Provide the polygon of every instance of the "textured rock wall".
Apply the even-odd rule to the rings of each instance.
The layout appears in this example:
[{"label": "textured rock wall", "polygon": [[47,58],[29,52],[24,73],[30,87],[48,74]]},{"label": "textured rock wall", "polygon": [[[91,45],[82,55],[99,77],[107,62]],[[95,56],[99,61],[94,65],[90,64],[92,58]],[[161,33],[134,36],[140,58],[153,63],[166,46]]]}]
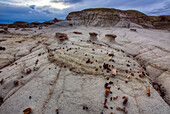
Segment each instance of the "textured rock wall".
[{"label": "textured rock wall", "polygon": [[165,29],[170,30],[170,16],[157,16],[159,17],[155,16],[149,16],[150,20],[155,28],[161,29]]},{"label": "textured rock wall", "polygon": [[106,27],[110,26],[123,27],[127,27],[127,28],[131,27],[132,24],[133,26],[136,24],[137,24],[136,27],[142,26],[143,27],[147,28],[147,27],[151,28],[153,27],[150,21],[149,17],[144,14],[140,12],[131,10],[127,11],[123,11],[114,9],[100,8],[96,8],[98,9],[88,9],[76,12],[71,12],[66,18],[66,20],[70,20],[75,25],[95,26],[106,26]]}]

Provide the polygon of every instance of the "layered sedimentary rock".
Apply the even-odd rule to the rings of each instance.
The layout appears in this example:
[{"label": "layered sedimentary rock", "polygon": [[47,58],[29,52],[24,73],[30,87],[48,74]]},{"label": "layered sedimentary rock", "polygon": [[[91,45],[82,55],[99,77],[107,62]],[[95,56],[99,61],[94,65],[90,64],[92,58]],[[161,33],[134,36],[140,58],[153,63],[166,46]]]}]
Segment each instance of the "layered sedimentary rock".
[{"label": "layered sedimentary rock", "polygon": [[169,31],[170,25],[170,16],[148,16],[138,11],[132,10],[128,10],[126,11],[114,9],[102,8],[98,8],[94,9],[86,9],[81,11],[73,12],[69,13],[69,14],[66,18],[66,20],[68,20],[74,24],[75,25],[95,26],[110,27],[119,27],[134,28],[132,27],[139,28],[149,28],[164,29],[168,29]]},{"label": "layered sedimentary rock", "polygon": [[98,8],[96,9],[86,9],[81,11],[73,12],[69,13],[69,14],[66,19],[67,20],[71,20],[74,25],[78,25],[95,26],[104,26],[108,27],[112,26],[121,27],[147,27],[151,28],[153,27],[148,16],[140,12],[132,10],[124,11],[113,9],[102,8]]},{"label": "layered sedimentary rock", "polygon": [[165,29],[170,30],[170,16],[149,16],[150,20],[155,28],[160,29]]}]

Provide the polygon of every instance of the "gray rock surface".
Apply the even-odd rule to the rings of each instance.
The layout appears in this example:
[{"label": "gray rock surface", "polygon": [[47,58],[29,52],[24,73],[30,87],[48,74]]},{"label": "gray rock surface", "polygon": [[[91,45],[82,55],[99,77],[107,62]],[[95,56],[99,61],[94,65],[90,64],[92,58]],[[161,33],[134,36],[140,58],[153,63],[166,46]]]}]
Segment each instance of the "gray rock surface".
[{"label": "gray rock surface", "polygon": [[[150,79],[141,65],[149,65],[154,66],[153,64],[157,65],[157,68],[167,72],[156,78],[168,91],[169,87],[168,82],[169,76],[169,64],[165,61],[168,61],[169,51],[168,42],[169,44],[169,32],[143,29],[137,29],[137,32],[130,31],[129,29],[112,28],[77,27],[67,28],[53,28],[49,27],[41,30],[36,30],[37,32],[31,35],[25,35],[31,31],[18,32],[23,35],[17,36],[12,36],[16,38],[9,38],[10,36],[1,35],[0,39],[5,37],[8,41],[0,42],[1,45],[12,44],[4,51],[0,51],[0,58],[8,56],[2,54],[11,54],[19,50],[25,49],[29,49],[29,54],[24,55],[16,60],[16,56],[13,56],[14,62],[3,68],[0,69],[0,82],[3,78],[3,82],[0,86],[0,97],[2,97],[4,101],[0,107],[0,114],[23,114],[23,110],[31,106],[33,113],[55,114],[57,109],[59,109],[59,113],[64,114],[98,114],[102,112],[105,113],[124,113],[121,111],[115,109],[118,107],[125,107],[128,111],[129,114],[135,113],[144,114],[170,114],[169,106],[152,86],[149,82]],[[104,108],[105,93],[106,89],[104,87],[105,83],[111,81],[112,81],[110,92],[108,98],[107,105],[109,109]],[[62,43],[59,43],[55,36],[56,31],[68,34],[68,39]],[[113,34],[117,35],[116,40],[117,43],[109,43],[104,41],[105,34]],[[116,76],[112,76],[112,72],[103,68],[103,63],[111,65],[108,67],[112,70],[112,64],[117,71]],[[93,32],[98,33],[98,41],[89,41],[89,32]],[[148,58],[143,57],[141,54],[145,53],[148,49],[153,51],[151,53],[147,53]],[[126,105],[123,105],[123,96],[128,96],[128,101]],[[151,55],[155,51],[160,53],[153,59]],[[148,97],[146,87],[150,87],[150,95]],[[22,43],[14,43],[17,39],[24,40]],[[118,96],[117,99],[110,101],[110,97],[114,96]],[[113,59],[109,61],[110,58],[109,53],[114,53]],[[25,73],[25,69],[29,69],[31,69],[31,73]],[[169,99],[169,93],[166,91],[166,100]],[[74,34],[73,31],[83,32],[81,34]],[[88,110],[83,110],[84,105],[88,106]],[[146,76],[140,77],[138,76],[144,72]],[[137,63],[144,60],[143,64]],[[106,79],[106,76],[110,76],[109,80]],[[13,82],[18,80],[18,84]],[[10,28],[10,32],[14,31]],[[161,60],[166,62],[158,62]],[[154,33],[155,36],[150,35]],[[23,45],[21,44],[28,44],[29,45]],[[158,37],[164,35],[164,37]],[[129,56],[130,53],[133,56]],[[90,58],[90,62],[86,62],[89,60]],[[132,57],[135,55],[136,58]],[[165,45],[160,45],[162,43]]]},{"label": "gray rock surface", "polygon": [[73,12],[69,13],[69,14],[66,19],[67,20],[71,21],[74,24],[72,25],[77,25],[94,26],[111,27],[119,27],[123,28],[136,27],[147,27],[152,28],[153,26],[151,22],[150,21],[149,17],[142,13],[137,11],[133,10],[124,11],[115,9],[101,8],[97,8],[95,9],[86,9],[81,11]]}]

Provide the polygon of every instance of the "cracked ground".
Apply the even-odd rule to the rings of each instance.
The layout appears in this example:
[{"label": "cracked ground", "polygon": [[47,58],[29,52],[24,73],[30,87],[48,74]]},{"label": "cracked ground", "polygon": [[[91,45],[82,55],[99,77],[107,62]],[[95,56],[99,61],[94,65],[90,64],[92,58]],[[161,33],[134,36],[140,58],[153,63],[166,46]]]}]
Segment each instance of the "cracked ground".
[{"label": "cracked ground", "polygon": [[[124,112],[116,109],[117,107],[126,108],[129,114],[149,114],[147,113],[156,114],[169,114],[169,107],[156,90],[155,90],[150,83],[151,80],[143,66],[132,56],[128,54],[120,48],[125,41],[128,44],[132,42],[126,33],[117,37],[122,37],[115,43],[105,42],[101,40],[103,34],[108,33],[118,32],[118,30],[107,30],[103,33],[101,29],[83,28],[74,28],[70,30],[70,28],[55,29],[48,28],[41,30],[36,30],[36,33],[28,31],[18,34],[1,35],[1,39],[6,39],[0,44],[6,46],[6,50],[1,52],[0,80],[4,79],[0,86],[0,97],[4,99],[0,107],[0,114],[22,114],[24,109],[31,107],[32,109],[32,113],[39,114],[56,114],[56,109],[58,109],[60,114],[98,114],[103,112],[104,114],[117,113],[123,114]],[[68,39],[61,43],[60,44],[55,36],[55,32],[64,32],[68,35]],[[93,31],[99,34],[98,41],[91,41],[88,32]],[[114,82],[109,84],[110,88],[110,92],[106,98],[105,93],[106,90],[104,85],[110,82]],[[123,96],[128,96],[128,100],[126,105],[123,105]],[[146,87],[150,87],[150,96],[147,95]],[[115,76],[113,75],[112,70],[113,66],[117,71]],[[107,97],[107,105],[108,109],[104,107],[104,102]],[[83,34],[74,34],[73,31],[81,31]],[[83,110],[83,106],[87,106],[89,110]],[[119,98],[111,100],[114,96],[118,96]],[[111,60],[109,54],[114,54]],[[107,68],[103,67],[106,63]],[[151,50],[151,54],[155,53]],[[27,69],[31,69],[30,73]],[[142,74],[145,76],[140,77]]]}]

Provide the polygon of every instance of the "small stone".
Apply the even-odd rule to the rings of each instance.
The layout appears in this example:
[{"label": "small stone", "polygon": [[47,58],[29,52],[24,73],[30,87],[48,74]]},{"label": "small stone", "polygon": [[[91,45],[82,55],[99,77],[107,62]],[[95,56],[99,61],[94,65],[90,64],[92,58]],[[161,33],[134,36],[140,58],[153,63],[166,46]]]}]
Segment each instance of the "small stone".
[{"label": "small stone", "polygon": [[89,58],[86,62],[86,63],[90,63],[91,62]]},{"label": "small stone", "polygon": [[32,112],[32,108],[28,107],[30,108],[25,108],[27,109],[23,110],[24,114],[30,114]]},{"label": "small stone", "polygon": [[128,100],[128,97],[126,96],[123,102],[124,105],[126,105]]},{"label": "small stone", "polygon": [[88,107],[86,105],[86,110],[88,110]]},{"label": "small stone", "polygon": [[56,109],[56,114],[59,114],[59,109]]},{"label": "small stone", "polygon": [[126,78],[125,83],[128,83],[128,80]]},{"label": "small stone", "polygon": [[118,96],[114,96],[114,98],[113,96],[114,100],[118,98]]},{"label": "small stone", "polygon": [[106,76],[106,79],[109,80],[109,76]]},{"label": "small stone", "polygon": [[132,76],[134,76],[134,73],[131,73]]},{"label": "small stone", "polygon": [[128,65],[127,63],[127,67],[130,67],[129,63]]},{"label": "small stone", "polygon": [[14,85],[17,86],[18,86],[19,82],[17,79],[15,82],[14,80]]},{"label": "small stone", "polygon": [[108,87],[108,83],[106,82],[104,86],[106,89]]},{"label": "small stone", "polygon": [[25,71],[26,75],[27,74],[31,73],[32,70],[30,68],[26,68]]},{"label": "small stone", "polygon": [[103,67],[104,69],[108,69],[109,65],[110,64],[105,64],[104,62]]},{"label": "small stone", "polygon": [[113,84],[112,80],[111,82],[110,80],[109,84]]}]

